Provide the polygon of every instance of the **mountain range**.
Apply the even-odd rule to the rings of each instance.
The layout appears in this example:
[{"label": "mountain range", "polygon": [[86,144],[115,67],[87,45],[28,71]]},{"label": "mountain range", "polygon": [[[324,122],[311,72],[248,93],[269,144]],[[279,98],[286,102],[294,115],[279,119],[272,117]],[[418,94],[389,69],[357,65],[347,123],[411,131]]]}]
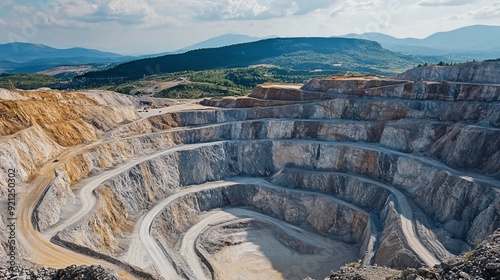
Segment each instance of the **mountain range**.
[{"label": "mountain range", "polygon": [[379,42],[385,49],[418,55],[425,55],[442,56],[447,60],[460,62],[467,60],[480,60],[500,58],[500,26],[475,25],[461,28],[445,32],[436,33],[422,39],[412,38],[398,38],[380,33],[347,34],[339,37],[365,39]]},{"label": "mountain range", "polygon": [[289,69],[317,71],[337,69],[339,73],[354,72],[368,72],[382,74],[394,73],[411,67],[423,62],[420,58],[387,50],[381,47],[379,43],[360,39],[338,38],[272,38],[254,42],[238,44],[223,47],[194,50],[179,54],[166,55],[159,57],[136,60],[124,63],[103,71],[86,73],[80,77],[96,82],[114,80],[132,80],[152,75],[184,71],[197,71],[211,69],[242,67],[264,64],[270,64]]},{"label": "mountain range", "polygon": [[192,50],[208,48],[213,48],[226,46],[243,43],[248,43],[258,41],[264,39],[275,38],[278,36],[260,37],[255,37],[246,35],[238,34],[226,34],[211,38],[195,44],[180,49],[175,53],[180,53]]},{"label": "mountain range", "polygon": [[[70,76],[74,76],[84,71],[100,70],[110,68],[118,64],[130,61],[180,54],[194,50],[220,47],[253,42],[274,37],[261,38],[238,34],[225,34],[180,49],[176,51],[136,56],[127,56],[109,52],[105,52],[93,49],[79,48],[59,49],[40,44],[22,43],[14,43],[0,44],[0,73],[59,73],[56,75],[65,75],[66,69],[76,69],[69,67],[63,67],[61,71],[52,69],[62,66],[76,66],[85,65],[85,67],[70,71]],[[470,60],[500,59],[500,26],[473,25],[445,32],[440,32],[423,39],[411,38],[398,38],[380,33],[347,34],[339,37],[344,38],[364,39],[378,42],[383,48],[404,54],[410,54],[428,62],[439,60],[450,62],[462,62]],[[233,64],[238,64],[237,57]]]},{"label": "mountain range", "polygon": [[133,59],[133,57],[120,55],[115,53],[99,51],[100,50],[81,48],[59,49],[40,44],[24,43],[16,42],[14,43],[0,44],[0,72],[15,73],[32,73],[45,70],[59,66],[66,65],[106,64],[123,62]]},{"label": "mountain range", "polygon": [[[197,49],[210,48],[257,41],[265,38],[254,37],[238,34],[224,34],[183,48],[176,51],[142,55],[138,56],[127,56],[114,53],[78,47],[67,49],[60,49],[51,47],[41,44],[36,44],[19,42],[0,44],[0,73],[60,73],[64,74],[64,70],[60,70],[62,65],[66,70],[68,66],[77,66],[86,65],[83,69],[97,70],[104,69],[123,62],[127,61],[173,54],[181,53]],[[70,73],[77,73],[82,68],[77,68]]]}]

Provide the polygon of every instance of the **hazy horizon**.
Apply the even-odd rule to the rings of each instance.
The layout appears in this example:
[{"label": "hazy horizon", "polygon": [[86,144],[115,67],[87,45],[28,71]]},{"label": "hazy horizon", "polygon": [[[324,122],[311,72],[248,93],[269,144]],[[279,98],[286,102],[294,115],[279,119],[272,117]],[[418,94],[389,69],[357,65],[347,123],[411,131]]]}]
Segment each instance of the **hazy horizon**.
[{"label": "hazy horizon", "polygon": [[280,0],[254,0],[250,1],[230,0],[221,0],[206,2],[192,0],[182,1],[174,0],[167,3],[156,0],[135,1],[131,0],[54,0],[50,1],[12,0],[4,0],[0,5],[0,35],[0,43],[19,42],[37,43],[59,48],[84,47],[124,54],[142,54],[172,51],[215,37],[226,34],[241,34],[257,37],[277,36],[282,37],[292,37],[311,36],[326,37],[355,33],[378,32],[401,38],[424,38],[432,34],[472,25],[498,25],[500,16],[500,2],[485,0],[470,1],[458,0],[387,1],[369,0],[362,2],[350,0],[342,1],[310,1],[300,0],[288,2]]}]

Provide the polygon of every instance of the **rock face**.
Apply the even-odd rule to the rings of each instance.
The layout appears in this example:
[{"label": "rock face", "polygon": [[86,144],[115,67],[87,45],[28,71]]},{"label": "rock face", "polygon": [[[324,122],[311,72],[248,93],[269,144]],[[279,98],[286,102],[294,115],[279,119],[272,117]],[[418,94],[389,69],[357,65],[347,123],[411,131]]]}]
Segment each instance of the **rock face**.
[{"label": "rock face", "polygon": [[431,66],[414,68],[396,76],[396,78],[404,80],[419,80],[442,81],[490,84],[500,84],[500,61],[492,61],[490,62],[475,62],[454,66]]},{"label": "rock face", "polygon": [[500,258],[500,230],[495,232],[479,245],[476,249],[467,252],[457,257],[445,261],[433,267],[421,267],[417,269],[407,269],[400,271],[389,269],[385,267],[376,267],[370,266],[359,269],[354,266],[344,266],[338,271],[331,273],[329,279],[333,280],[342,279],[372,280],[383,279],[403,280],[418,279],[500,279],[500,266],[499,262]]},{"label": "rock face", "polygon": [[[35,251],[32,261],[39,262],[61,248],[54,245],[29,248],[32,239],[48,240],[105,262],[114,269],[120,269],[138,277],[163,277],[169,279],[232,279],[243,273],[254,279],[270,277],[302,280],[308,276],[321,277],[347,263],[357,262],[360,266],[381,265],[401,269],[408,267],[432,266],[470,249],[500,227],[500,87],[493,84],[469,84],[460,82],[416,81],[369,76],[313,79],[304,85],[260,85],[249,97],[205,100],[205,106],[184,104],[158,109],[141,116],[135,113],[136,100],[109,92],[87,92],[83,93],[2,91],[3,104],[19,120],[9,125],[6,118],[4,136],[0,141],[4,169],[14,167],[19,170],[16,176],[29,198],[19,201],[31,223],[20,227],[22,245]],[[54,103],[55,110],[42,111],[44,102]],[[62,139],[60,132],[75,135],[71,141]],[[264,272],[252,270],[248,264],[262,266]],[[486,63],[477,73],[489,71],[491,64]],[[73,261],[82,259],[65,251]],[[75,124],[68,130],[63,129],[67,123]],[[56,264],[63,267],[64,260],[59,258]],[[284,265],[279,254],[290,261]]]},{"label": "rock face", "polygon": [[28,91],[12,91],[2,90],[0,94],[2,115],[0,117],[0,135],[4,136],[0,143],[0,187],[0,192],[5,195],[6,178],[4,177],[8,168],[16,168],[21,181],[28,181],[37,170],[37,166],[57,157],[67,147],[94,141],[118,124],[137,118],[133,102],[115,93],[89,94],[92,98],[83,93],[63,93],[50,90]]}]

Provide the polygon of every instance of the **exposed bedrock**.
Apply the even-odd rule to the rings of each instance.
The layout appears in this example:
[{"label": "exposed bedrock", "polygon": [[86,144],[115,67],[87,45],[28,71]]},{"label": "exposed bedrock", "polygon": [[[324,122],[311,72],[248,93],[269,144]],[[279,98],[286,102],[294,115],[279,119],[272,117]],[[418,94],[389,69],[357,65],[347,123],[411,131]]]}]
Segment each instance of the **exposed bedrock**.
[{"label": "exposed bedrock", "polygon": [[7,169],[12,168],[16,169],[20,180],[24,181],[28,181],[36,171],[37,167],[55,157],[65,149],[44,133],[40,126],[35,125],[27,129],[25,129],[14,135],[12,135],[0,140],[0,186],[0,197],[5,197],[6,185],[6,179]]},{"label": "exposed bedrock", "polygon": [[[313,79],[306,83],[301,89],[301,95],[303,99],[316,100],[338,98],[344,96],[352,96],[372,98],[374,97],[425,100],[460,101],[481,101],[488,102],[500,100],[500,85],[496,84],[477,84],[453,82],[413,81],[369,77],[371,79],[364,78],[351,78]],[[261,93],[262,90],[257,87],[252,94],[263,97]],[[275,98],[279,99],[278,91],[274,90],[276,93]]]},{"label": "exposed bedrock", "polygon": [[379,264],[383,264],[389,267],[395,267],[399,268],[408,267],[413,267],[415,263],[419,262],[418,258],[415,255],[405,244],[404,235],[398,222],[400,218],[399,213],[396,209],[396,205],[397,203],[392,196],[387,202],[381,213],[380,212],[383,231],[382,231],[375,257],[375,263]]},{"label": "exposed bedrock", "polygon": [[[348,243],[362,243],[365,228],[369,225],[369,218],[363,213],[340,204],[330,197],[312,192],[300,192],[279,188],[274,189],[259,185],[244,185],[238,184],[207,190],[203,190],[184,196],[170,204],[157,218],[153,226],[159,238],[164,238],[172,248],[177,241],[174,236],[180,236],[195,220],[197,216],[192,214],[228,206],[242,206],[251,207],[261,212],[292,224],[310,228]],[[352,229],[345,226],[351,225]]]},{"label": "exposed bedrock", "polygon": [[[500,192],[486,182],[477,182],[439,164],[419,157],[388,150],[376,145],[349,143],[330,143],[318,141],[277,140],[237,141],[207,143],[185,151],[178,151],[170,155],[165,155],[145,162],[108,180],[98,189],[100,202],[85,219],[60,233],[60,238],[73,242],[79,242],[95,250],[118,255],[125,250],[127,243],[125,237],[132,228],[120,227],[110,228],[102,216],[121,221],[132,221],[153,203],[168,195],[169,189],[212,181],[237,175],[242,176],[266,176],[276,173],[291,164],[300,168],[328,170],[352,174],[358,174],[393,185],[408,194],[408,198],[418,205],[428,215],[434,219],[435,226],[445,228],[449,237],[467,240],[471,244],[488,234],[497,227],[500,220],[497,210]],[[347,200],[362,189],[370,192],[370,185],[346,181],[354,190],[335,192],[343,199]],[[402,245],[402,252],[408,257],[376,257],[380,262],[394,264],[398,260],[416,259],[406,252],[407,247]],[[386,213],[376,208],[387,204],[387,188],[381,192],[377,202],[370,209]],[[327,180],[318,180],[318,189],[326,189],[331,182]],[[362,197],[356,203],[361,206],[367,205]],[[185,215],[198,215],[189,211],[183,211]],[[390,229],[387,236],[383,240],[390,240]],[[374,183],[371,188],[380,188]],[[120,222],[119,225],[128,225],[124,222]],[[381,242],[378,248],[385,245]],[[108,205],[102,201],[110,201]],[[486,219],[489,223],[483,224]]]},{"label": "exposed bedrock", "polygon": [[[462,168],[500,177],[500,141],[498,129],[464,124],[454,124],[444,122],[406,119],[398,121],[380,122],[348,122],[343,120],[333,121],[318,120],[256,120],[252,122],[216,125],[209,127],[169,133],[169,132],[147,135],[141,137],[122,139],[97,146],[88,152],[79,154],[70,160],[64,168],[68,171],[71,182],[85,178],[93,171],[111,167],[131,157],[152,152],[162,147],[166,147],[180,143],[194,143],[198,141],[210,141],[214,139],[286,138],[297,138],[326,140],[379,142],[385,146],[405,152],[418,152],[438,159],[453,167]],[[37,166],[61,152],[62,148],[35,126],[10,139],[0,143],[6,146],[2,155],[5,159],[4,163],[10,162],[19,169],[20,176],[25,180],[32,175]],[[154,128],[152,124],[164,128],[161,124],[165,120],[165,126],[179,126],[175,119],[181,117],[174,114],[155,117],[148,121],[143,121],[131,128],[127,126],[117,133],[130,134],[153,132]],[[222,112],[212,111],[211,115],[223,115],[219,120],[214,119],[210,121],[230,121],[233,114],[236,120],[247,118],[236,111]],[[182,113],[183,118],[192,119],[201,117],[205,121],[194,121],[205,123],[208,113],[191,113]]]},{"label": "exposed bedrock", "polygon": [[183,126],[207,124],[217,122],[270,118],[330,119],[363,120],[397,120],[406,118],[415,119],[415,118],[456,122],[477,123],[500,128],[500,104],[496,102],[491,103],[475,101],[459,101],[453,102],[433,100],[378,99],[361,98],[345,96],[325,101],[282,106],[217,110],[207,110],[191,112],[181,112],[173,114],[166,119],[162,116],[157,116],[151,119],[154,125],[159,128],[171,125],[179,125]]},{"label": "exposed bedrock", "polygon": [[445,81],[464,82],[473,83],[496,84],[500,84],[500,61],[492,61],[490,62],[474,62],[451,66],[430,66],[414,68],[395,76],[400,79],[411,80],[421,80],[419,79],[434,81]]},{"label": "exposed bedrock", "polygon": [[[138,166],[107,181],[98,190],[99,202],[94,209],[85,219],[60,233],[59,237],[70,242],[76,242],[97,251],[119,256],[127,249],[123,247],[127,242],[125,237],[130,233],[131,229],[123,228],[127,220],[132,221],[137,217],[138,211],[147,209],[152,201],[151,194],[140,190],[148,189],[143,182],[153,182],[159,186],[171,187],[182,186],[216,180],[235,174],[230,170],[236,166],[229,163],[231,156],[226,155],[226,145],[237,145],[221,143],[189,151],[182,151],[170,156],[165,156],[160,160],[152,160],[147,163],[148,168]],[[203,199],[199,200],[203,207],[207,208],[235,204],[253,206],[284,219],[299,224],[307,223],[307,219],[302,216],[311,211],[315,212],[308,214],[311,227],[319,227],[328,233],[328,228],[322,228],[329,223],[323,223],[322,218],[330,219],[334,217],[316,207],[308,207],[314,205],[320,205],[322,201],[314,198],[314,196],[297,193],[289,194],[284,191],[264,190],[254,193],[252,200],[251,191],[245,195],[241,190],[218,200],[215,193],[209,193],[191,194],[195,196],[203,195]],[[347,209],[349,220],[334,219],[336,224],[331,220],[332,230],[331,234],[338,235],[343,240],[354,242],[364,238],[365,231],[364,227],[353,229],[349,226],[340,226],[340,224],[363,223],[366,227],[367,217],[363,214],[357,214]],[[182,203],[181,208],[177,213],[194,219],[198,214],[189,209],[188,205]],[[180,217],[167,221],[170,224],[187,226]],[[162,169],[161,177],[148,175],[148,170]],[[339,212],[346,207],[332,205],[328,207],[326,201],[324,206],[333,211],[339,207]],[[112,227],[101,217],[109,217],[117,226]],[[245,168],[247,173],[259,173],[257,166],[253,168]],[[213,195],[215,204],[217,201],[225,203],[219,206],[209,204]],[[115,201],[111,205],[119,205],[114,207],[105,204],[104,201]],[[182,176],[178,174],[178,169],[188,171]],[[279,198],[282,203],[276,204],[274,197]],[[143,176],[150,177],[151,181],[145,180]],[[263,169],[272,169],[269,165]],[[359,222],[353,222],[353,217]],[[262,173],[270,173],[269,170]],[[157,182],[164,180],[161,184]],[[227,199],[232,196],[231,200]]]},{"label": "exposed bedrock", "polygon": [[[278,111],[268,115],[278,114],[275,120],[257,120],[259,116],[248,116],[255,111],[230,110],[218,111],[188,112],[178,114],[157,116],[144,123],[138,124],[136,128],[127,127],[118,133],[129,135],[146,131],[152,132],[161,129],[173,127],[219,123],[249,120],[256,120],[252,122],[217,127],[213,125],[204,129],[199,129],[205,133],[207,138],[211,136],[225,138],[240,139],[246,135],[261,138],[307,138],[325,140],[379,142],[387,147],[405,152],[413,152],[422,153],[442,161],[450,166],[495,176],[499,176],[500,166],[500,129],[471,124],[447,122],[436,120],[414,119],[401,119],[397,121],[382,121],[386,118],[382,116],[380,121],[354,121],[338,120],[307,115],[288,116],[280,115],[281,110],[267,108],[262,112],[273,111]],[[194,140],[197,136],[181,136],[180,141],[185,142],[182,138],[189,137]],[[186,130],[185,135],[193,134],[197,130]],[[224,131],[220,133],[207,131],[211,129]],[[292,120],[294,116],[305,120]],[[287,108],[289,112],[299,108]]]},{"label": "exposed bedrock", "polygon": [[0,110],[3,112],[0,117],[0,198],[5,196],[6,176],[8,168],[16,168],[19,181],[27,182],[35,175],[41,165],[54,159],[66,149],[72,146],[95,141],[106,132],[122,123],[136,119],[138,116],[134,108],[134,103],[128,98],[116,93],[105,92],[99,93],[68,93],[51,90],[23,91],[19,90],[13,91],[1,89],[0,94]]},{"label": "exposed bedrock", "polygon": [[[63,165],[63,169],[68,171],[70,182],[77,181],[93,173],[116,165],[130,158],[150,153],[161,148],[171,147],[175,144],[205,142],[221,139],[313,139],[329,141],[352,141],[375,142],[380,141],[384,146],[401,151],[422,153],[437,158],[451,165],[498,176],[499,161],[498,150],[498,129],[475,126],[420,120],[405,120],[385,122],[348,122],[341,120],[299,120],[273,119],[242,122],[215,124],[204,127],[197,127],[168,132],[160,132],[117,140],[97,146],[72,158],[69,162]],[[182,113],[183,118],[200,120],[200,114],[203,123],[208,122],[207,117],[216,115],[221,116],[221,122],[230,119],[230,112],[240,112],[235,114],[236,119],[242,119],[241,111],[212,111],[208,112],[190,112]],[[178,126],[179,116],[169,114],[151,118],[150,121],[156,125],[161,121],[165,121],[170,126]],[[313,154],[322,154],[319,144]],[[484,145],[475,145],[480,141]],[[256,143],[255,150],[260,149]],[[373,146],[374,150],[379,147]],[[405,178],[406,174],[400,177]],[[257,161],[262,160],[257,157]],[[406,184],[411,185],[411,181]],[[463,233],[458,236],[463,237]],[[416,127],[420,129],[411,129]]]},{"label": "exposed bedrock", "polygon": [[[379,77],[311,80],[305,86],[265,85],[257,87],[250,96],[232,100],[211,100],[211,105],[241,108],[181,111],[194,108],[185,105],[164,114],[152,109],[148,118],[138,119],[132,108],[137,105],[134,99],[104,92],[70,94],[66,100],[56,93],[37,95],[31,92],[0,92],[12,104],[20,118],[7,129],[0,141],[1,168],[16,166],[21,181],[38,180],[37,169],[43,166],[40,173],[49,183],[33,210],[32,221],[36,229],[68,246],[123,262],[167,278],[177,273],[181,278],[202,279],[206,277],[235,278],[221,273],[220,259],[248,245],[244,238],[255,240],[259,236],[275,236],[276,242],[298,254],[303,262],[321,246],[308,244],[293,227],[338,244],[347,257],[338,259],[334,249],[327,251],[332,260],[324,265],[333,267],[360,258],[362,265],[375,264],[401,268],[423,264],[431,266],[477,244],[500,226],[500,94],[498,86],[457,82],[396,80]],[[42,112],[38,105],[60,100],[58,107]],[[76,138],[69,142],[54,136],[60,133],[76,133]],[[267,251],[271,263],[284,267],[281,261]],[[202,247],[199,238],[214,242]],[[36,105],[25,103],[30,99],[41,103]],[[47,114],[46,122],[36,114]]]},{"label": "exposed bedrock", "polygon": [[[251,214],[258,214],[248,209],[236,208],[225,208],[218,210],[214,210],[207,213],[209,218],[222,213],[233,219],[216,224],[204,229],[199,236],[195,248],[207,269],[207,274],[216,279],[236,279],[239,275],[254,276],[266,278],[303,279],[306,275],[320,279],[329,273],[332,267],[338,267],[343,263],[356,261],[357,255],[353,252],[358,250],[356,245],[349,245],[315,234],[307,233],[305,240],[295,235],[305,233],[306,231],[292,226],[287,227],[282,224],[273,224],[276,220],[261,213],[250,219]],[[261,249],[263,253],[255,252],[249,254],[249,250]]]},{"label": "exposed bedrock", "polygon": [[226,97],[205,99],[200,102],[201,105],[208,106],[224,108],[242,108],[263,107],[276,106],[289,105],[299,103],[302,101],[277,100],[265,100],[257,98],[254,98],[249,95],[245,97]]},{"label": "exposed bedrock", "polygon": [[68,176],[65,170],[59,170],[55,172],[54,178],[47,187],[34,210],[32,218],[33,223],[37,230],[42,231],[50,227],[55,224],[60,220],[60,216],[64,206],[70,203],[75,204],[75,194],[71,191]]},{"label": "exposed bedrock", "polygon": [[[359,249],[364,237],[365,228],[370,228],[369,218],[366,214],[340,204],[327,196],[310,193],[302,193],[289,191],[285,189],[275,189],[259,185],[242,185],[238,184],[208,190],[204,190],[183,196],[170,203],[155,220],[152,226],[152,233],[169,253],[171,258],[181,263],[185,262],[177,253],[182,234],[198,220],[201,213],[215,208],[220,208],[228,206],[235,207],[246,207],[272,217],[322,234],[353,245],[350,253],[360,256]],[[304,241],[297,240],[295,247],[306,249],[308,244],[300,245]],[[349,230],[345,227],[349,225]]]}]

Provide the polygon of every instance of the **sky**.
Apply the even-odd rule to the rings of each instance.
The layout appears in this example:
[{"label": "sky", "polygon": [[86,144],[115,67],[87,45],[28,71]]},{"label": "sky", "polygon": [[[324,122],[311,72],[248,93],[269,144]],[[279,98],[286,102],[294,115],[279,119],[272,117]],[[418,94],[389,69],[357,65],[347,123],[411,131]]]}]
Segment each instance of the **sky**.
[{"label": "sky", "polygon": [[352,33],[379,32],[401,38],[411,37],[423,38],[437,32],[451,30],[465,26],[480,24],[487,25],[500,25],[500,0],[391,0],[387,1],[375,0],[297,0],[291,1],[277,0],[78,0],[0,0],[0,43],[19,42],[39,43],[59,48],[84,47],[130,55],[157,53],[176,50],[207,39],[228,33],[241,34],[258,37],[278,36],[287,37],[318,36],[322,37],[335,36]]}]

